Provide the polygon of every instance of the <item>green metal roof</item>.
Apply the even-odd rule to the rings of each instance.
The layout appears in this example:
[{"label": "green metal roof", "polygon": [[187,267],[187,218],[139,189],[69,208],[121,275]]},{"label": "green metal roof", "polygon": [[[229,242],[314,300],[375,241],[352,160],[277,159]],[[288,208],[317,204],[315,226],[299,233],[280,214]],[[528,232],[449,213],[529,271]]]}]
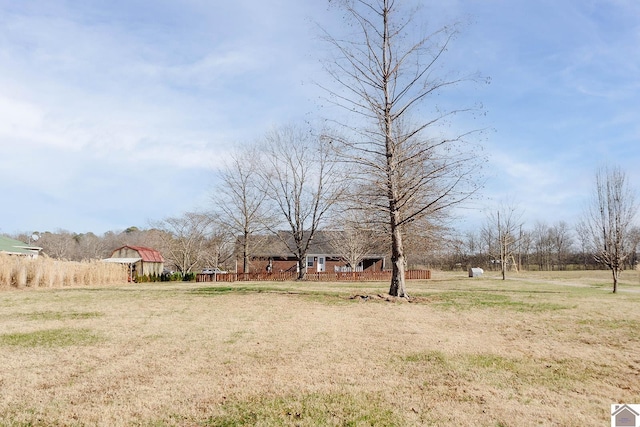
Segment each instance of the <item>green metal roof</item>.
[{"label": "green metal roof", "polygon": [[31,246],[25,243],[18,240],[12,239],[8,237],[0,235],[0,252],[4,252],[12,254],[29,255],[37,254],[42,248],[34,246]]}]

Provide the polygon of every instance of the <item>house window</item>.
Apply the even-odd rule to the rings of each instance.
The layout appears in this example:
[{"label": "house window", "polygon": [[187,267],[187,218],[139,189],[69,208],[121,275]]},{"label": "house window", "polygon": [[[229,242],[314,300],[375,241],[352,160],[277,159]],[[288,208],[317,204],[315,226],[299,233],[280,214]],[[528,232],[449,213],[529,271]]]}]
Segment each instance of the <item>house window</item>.
[{"label": "house window", "polygon": [[308,257],[307,260],[307,267],[313,267],[314,265],[314,258],[312,257]]}]

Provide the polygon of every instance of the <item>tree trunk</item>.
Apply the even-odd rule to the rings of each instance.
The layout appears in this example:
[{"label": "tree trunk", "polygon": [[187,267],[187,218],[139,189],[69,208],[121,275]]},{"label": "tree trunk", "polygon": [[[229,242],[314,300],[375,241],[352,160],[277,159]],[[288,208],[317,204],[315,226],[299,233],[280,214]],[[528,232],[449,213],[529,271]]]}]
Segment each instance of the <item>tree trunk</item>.
[{"label": "tree trunk", "polygon": [[506,280],[506,262],[507,264],[506,255],[506,241],[501,241],[500,246],[501,244],[501,255],[500,253],[501,261],[501,268],[502,280]]},{"label": "tree trunk", "polygon": [[403,244],[401,231],[394,221],[393,225],[392,236],[392,255],[391,259],[392,263],[392,275],[389,295],[397,297],[406,297],[408,296],[405,291],[405,260],[403,248]]},{"label": "tree trunk", "polygon": [[304,280],[306,272],[306,255],[305,257],[301,257],[298,261],[298,273],[297,280]]},{"label": "tree trunk", "polygon": [[500,264],[501,270],[502,280],[506,280],[506,239],[503,235],[501,222],[500,217],[500,210],[497,213],[498,237],[500,253]]},{"label": "tree trunk", "polygon": [[245,230],[244,234],[243,249],[243,273],[249,273],[248,269],[249,267],[249,258],[248,243],[247,241],[249,233],[248,234]]},{"label": "tree trunk", "polygon": [[619,273],[619,269],[614,267],[613,269],[612,267],[613,285],[613,293],[616,293],[617,291],[617,287],[620,271]]}]

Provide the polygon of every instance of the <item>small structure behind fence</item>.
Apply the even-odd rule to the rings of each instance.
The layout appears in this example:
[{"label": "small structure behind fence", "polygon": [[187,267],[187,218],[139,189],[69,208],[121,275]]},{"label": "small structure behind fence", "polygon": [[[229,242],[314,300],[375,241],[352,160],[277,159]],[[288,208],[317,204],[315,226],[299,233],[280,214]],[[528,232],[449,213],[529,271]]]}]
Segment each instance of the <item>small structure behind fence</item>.
[{"label": "small structure behind fence", "polygon": [[[297,273],[294,271],[289,271],[268,273],[264,272],[256,273],[234,273],[212,274],[200,274],[196,275],[196,282],[225,282],[248,281],[292,281],[297,279]],[[304,281],[324,281],[328,282],[341,281],[387,281],[391,280],[391,271],[379,271],[375,272],[363,271],[355,272],[307,272]],[[431,270],[407,270],[405,273],[405,279],[410,280],[426,280],[431,279]]]}]

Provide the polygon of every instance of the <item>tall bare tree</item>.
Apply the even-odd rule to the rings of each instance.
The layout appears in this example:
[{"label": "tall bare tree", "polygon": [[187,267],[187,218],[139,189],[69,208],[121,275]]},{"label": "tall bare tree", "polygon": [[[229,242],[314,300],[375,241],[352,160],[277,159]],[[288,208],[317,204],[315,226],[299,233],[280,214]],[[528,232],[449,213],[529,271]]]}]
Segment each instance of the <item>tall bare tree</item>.
[{"label": "tall bare tree", "polygon": [[[346,37],[335,37],[325,32],[326,40],[333,46],[336,57],[325,63],[328,72],[335,82],[335,88],[324,86],[330,100],[349,115],[336,121],[337,129],[331,140],[346,161],[355,167],[353,182],[358,185],[360,208],[380,210],[386,215],[391,247],[392,276],[389,293],[393,296],[405,297],[405,236],[406,225],[426,217],[435,222],[435,216],[469,197],[477,186],[474,173],[479,165],[478,156],[468,150],[466,141],[471,132],[450,133],[443,128],[456,114],[472,111],[476,108],[448,109],[436,104],[435,100],[442,90],[466,81],[477,81],[477,76],[453,76],[441,72],[441,63],[458,31],[458,25],[447,26],[425,35],[413,12],[401,10],[398,0],[336,0],[337,4],[345,11],[351,33]],[[350,117],[355,123],[347,123]]]},{"label": "tall bare tree", "polygon": [[580,256],[582,261],[583,267],[586,271],[588,264],[591,237],[590,239],[590,231],[586,221],[582,218],[574,227],[577,238],[580,245]]},{"label": "tall bare tree", "polygon": [[91,232],[77,235],[77,258],[81,260],[99,259],[104,258],[110,255],[109,249],[105,247],[105,240]]},{"label": "tall bare tree", "polygon": [[357,267],[368,254],[380,254],[383,246],[382,237],[369,216],[364,211],[344,210],[342,213],[336,216],[336,223],[340,225],[340,229],[327,234],[330,236],[330,243],[334,253],[340,256],[344,262],[348,263],[349,271],[353,272],[357,271]]},{"label": "tall bare tree", "polygon": [[200,263],[202,267],[218,267],[224,270],[234,269],[235,265],[234,258],[235,242],[235,236],[229,232],[228,228],[221,226],[218,222],[214,220],[210,232],[207,236],[203,248],[203,254]]},{"label": "tall bare tree", "polygon": [[519,240],[518,243],[518,263],[520,268],[529,269],[530,261],[530,257],[533,241],[533,237],[531,232],[521,227]]},{"label": "tall bare tree", "polygon": [[60,259],[74,260],[77,243],[72,233],[66,230],[59,230],[55,232],[44,232],[39,234],[39,239],[36,245],[43,248],[43,252],[53,258]]},{"label": "tall bare tree", "polygon": [[533,242],[536,260],[539,270],[552,270],[552,259],[554,245],[550,226],[545,221],[536,221],[532,233]]},{"label": "tall bare tree", "polygon": [[631,240],[631,233],[638,208],[636,201],[636,192],[630,185],[624,172],[618,167],[602,167],[595,174],[595,185],[590,203],[586,208],[584,223],[588,231],[590,245],[596,261],[604,265],[612,271],[613,293],[617,292],[619,277],[625,261],[634,249]]},{"label": "tall bare tree", "polygon": [[506,274],[509,263],[515,264],[515,256],[519,247],[518,243],[522,235],[522,223],[521,219],[523,214],[516,204],[512,202],[503,202],[497,210],[492,210],[488,213],[485,228],[493,231],[490,233],[488,232],[484,234],[495,236],[497,239],[493,247],[498,249],[497,257],[500,263],[502,279],[506,280]]},{"label": "tall bare tree", "polygon": [[203,213],[195,212],[187,212],[178,217],[172,217],[166,218],[154,224],[155,228],[162,231],[161,235],[163,243],[162,252],[168,263],[173,263],[176,269],[183,274],[192,273],[195,267],[201,264],[206,258],[207,246],[211,231],[212,220],[211,216]]},{"label": "tall bare tree", "polygon": [[555,261],[556,261],[558,270],[563,270],[565,267],[566,259],[573,242],[569,225],[564,221],[561,220],[555,223],[550,229],[550,236],[555,254]]},{"label": "tall bare tree", "polygon": [[[312,130],[294,125],[279,127],[268,133],[261,149],[260,176],[266,197],[273,211],[278,213],[280,221],[269,227],[283,242],[297,259],[298,267],[298,279],[303,279],[306,273],[306,257],[311,242],[332,208],[338,201],[344,190],[338,166],[333,157],[334,153]],[[283,226],[287,229],[285,233],[278,232],[277,226]]]},{"label": "tall bare tree", "polygon": [[637,251],[640,244],[640,227],[634,226],[629,233],[630,237],[630,250],[631,254],[627,261],[628,265],[633,268],[633,267],[637,266],[638,260],[638,256]]},{"label": "tall bare tree", "polygon": [[249,272],[249,262],[253,250],[259,242],[260,237],[270,223],[270,217],[265,208],[266,193],[262,187],[258,177],[259,163],[262,160],[258,151],[255,146],[250,146],[232,156],[229,164],[225,166],[221,172],[221,185],[212,196],[212,201],[219,221],[233,234],[240,237],[238,242],[242,252],[243,273]]}]

